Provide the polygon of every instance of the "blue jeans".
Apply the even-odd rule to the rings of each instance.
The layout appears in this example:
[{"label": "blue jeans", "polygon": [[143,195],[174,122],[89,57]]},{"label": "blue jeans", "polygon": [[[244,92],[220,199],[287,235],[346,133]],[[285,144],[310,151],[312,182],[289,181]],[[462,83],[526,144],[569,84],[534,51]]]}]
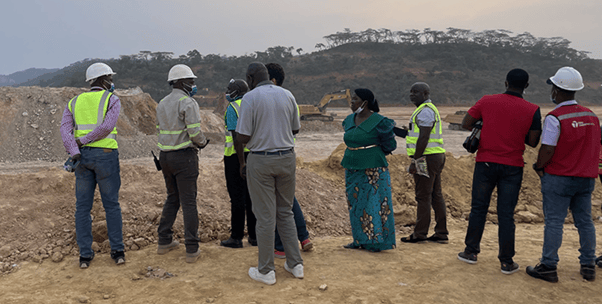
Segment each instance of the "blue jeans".
[{"label": "blue jeans", "polygon": [[[306,224],[303,213],[299,204],[295,196],[293,203],[293,207],[292,210],[294,215],[294,219],[296,226],[297,235],[300,242],[304,241],[309,238],[309,232],[307,231]],[[285,251],[279,235],[276,227],[275,236],[275,250],[280,251]]]},{"label": "blue jeans", "polygon": [[523,167],[519,167],[494,163],[476,162],[473,178],[471,210],[467,232],[465,240],[466,247],[464,252],[478,254],[480,251],[480,243],[484,229],[492,192],[497,185],[498,194],[497,205],[499,250],[498,259],[503,263],[512,263],[515,252],[515,235],[514,212],[517,203],[523,176]]},{"label": "blue jeans", "polygon": [[121,183],[120,176],[119,155],[118,150],[86,147],[80,148],[81,154],[81,161],[75,172],[76,182],[75,186],[76,204],[75,220],[76,234],[76,238],[81,257],[90,258],[94,256],[91,246],[93,241],[92,230],[92,222],[90,214],[93,204],[95,189],[98,184],[103,206],[105,210],[108,235],[112,251],[123,251],[124,249],[122,230],[122,220],[121,209],[118,200]]},{"label": "blue jeans", "polygon": [[595,178],[572,177],[552,175],[547,173],[541,178],[543,201],[543,208],[545,220],[544,239],[542,254],[541,263],[547,266],[556,266],[559,260],[558,251],[562,243],[563,231],[563,227],[568,210],[570,209],[574,220],[574,224],[578,231],[580,243],[579,256],[580,264],[585,265],[594,265],[595,255],[595,246],[596,242],[595,229],[591,215],[591,194],[595,186]]}]

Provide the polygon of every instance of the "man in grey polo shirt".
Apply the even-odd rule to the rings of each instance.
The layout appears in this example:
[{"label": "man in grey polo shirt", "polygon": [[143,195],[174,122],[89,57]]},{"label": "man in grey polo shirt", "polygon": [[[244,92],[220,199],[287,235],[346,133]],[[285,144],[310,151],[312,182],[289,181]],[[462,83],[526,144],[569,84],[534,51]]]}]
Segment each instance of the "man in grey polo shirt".
[{"label": "man in grey polo shirt", "polygon": [[[235,148],[241,165],[241,175],[246,178],[250,196],[253,203],[253,212],[257,218],[256,229],[258,248],[258,267],[250,267],[248,274],[253,279],[271,285],[276,283],[274,263],[274,234],[276,224],[283,243],[286,256],[285,269],[299,279],[303,279],[303,262],[297,240],[296,229],[292,210],[295,186],[296,156],[294,152],[294,143],[293,134],[299,133],[300,125],[297,106],[294,96],[287,90],[273,84],[269,79],[268,71],[262,63],[255,62],[249,65],[246,77],[251,91],[244,95],[240,111],[240,115],[236,130]],[[251,151],[245,163],[243,148],[243,143]]]}]

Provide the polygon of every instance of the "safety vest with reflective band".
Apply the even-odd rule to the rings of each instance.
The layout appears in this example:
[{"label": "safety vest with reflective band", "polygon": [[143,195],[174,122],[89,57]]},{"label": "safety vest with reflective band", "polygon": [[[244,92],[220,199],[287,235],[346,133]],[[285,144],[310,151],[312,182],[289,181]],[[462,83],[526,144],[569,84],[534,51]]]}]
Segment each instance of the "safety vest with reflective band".
[{"label": "safety vest with reflective band", "polygon": [[590,110],[579,105],[566,105],[554,110],[548,114],[556,117],[560,122],[560,134],[552,157],[550,161],[545,167],[545,172],[549,174],[563,176],[595,178],[598,176],[598,160],[600,148],[600,140],[601,134],[598,117]]},{"label": "safety vest with reflective band", "polygon": [[[196,102],[182,91],[178,89],[174,89],[174,91],[159,102],[157,109],[157,123],[158,142],[157,146],[163,151],[169,151],[178,150],[193,146],[192,138],[200,134],[201,132],[200,116],[198,106]],[[184,119],[188,119],[195,123],[188,124],[180,118],[180,112],[184,108],[190,111],[185,114]]]},{"label": "safety vest with reflective band", "polygon": [[406,148],[408,156],[413,156],[415,152],[420,130],[418,125],[416,123],[416,116],[421,112],[424,107],[428,107],[435,112],[435,123],[431,131],[427,145],[423,155],[445,153],[443,146],[442,128],[440,115],[436,107],[431,103],[424,102],[413,112],[411,119],[411,127],[406,137]]},{"label": "safety vest with reflective band", "polygon": [[[232,133],[233,132],[228,130],[227,121],[227,110],[224,115],[225,125],[225,148],[224,155],[226,156],[230,156],[237,153],[236,152],[234,146],[234,142],[232,134]],[[239,110],[241,105],[242,99],[237,99],[236,101],[232,102],[230,102],[229,106],[231,106],[235,111],[237,118],[239,117]],[[243,152],[249,152],[250,150],[245,147]]]},{"label": "safety vest with reflective band", "polygon": [[[79,95],[70,100],[68,105],[69,111],[73,114],[74,122],[74,135],[75,139],[79,139],[85,136],[103,123],[108,108],[109,100],[112,95],[109,91],[103,90],[86,92]],[[118,148],[118,144],[116,140],[117,130],[115,126],[112,131],[105,138],[85,144],[84,146],[89,147],[116,149]]]}]

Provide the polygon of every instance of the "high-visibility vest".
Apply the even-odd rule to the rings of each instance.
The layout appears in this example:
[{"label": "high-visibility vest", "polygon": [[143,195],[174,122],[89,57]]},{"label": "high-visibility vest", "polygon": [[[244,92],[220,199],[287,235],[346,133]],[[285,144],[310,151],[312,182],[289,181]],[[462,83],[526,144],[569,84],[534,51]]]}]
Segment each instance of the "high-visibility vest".
[{"label": "high-visibility vest", "polygon": [[440,115],[436,107],[430,102],[424,102],[413,112],[411,119],[412,125],[406,137],[406,148],[408,156],[414,156],[416,149],[416,144],[418,140],[420,130],[416,122],[416,116],[421,112],[423,108],[428,107],[435,112],[435,123],[431,131],[427,145],[423,155],[445,153],[443,146],[442,128]]},{"label": "high-visibility vest", "polygon": [[[230,156],[237,153],[236,152],[234,146],[234,142],[232,133],[233,132],[228,130],[227,121],[227,110],[224,115],[225,127],[225,146],[224,155],[226,156]],[[241,105],[242,99],[237,99],[236,101],[232,102],[230,102],[229,106],[233,106],[232,107],[235,111],[237,118],[239,117],[239,110]],[[245,147],[243,152],[249,152],[250,150]]]},{"label": "high-visibility vest", "polygon": [[[103,123],[108,108],[109,100],[112,95],[109,91],[103,90],[98,91],[86,92],[75,97],[69,101],[68,107],[74,118],[74,137],[78,139],[82,138],[99,126]],[[118,144],[116,140],[117,130],[115,126],[112,131],[105,138],[85,144],[86,147],[92,147],[116,149],[118,148]]]}]

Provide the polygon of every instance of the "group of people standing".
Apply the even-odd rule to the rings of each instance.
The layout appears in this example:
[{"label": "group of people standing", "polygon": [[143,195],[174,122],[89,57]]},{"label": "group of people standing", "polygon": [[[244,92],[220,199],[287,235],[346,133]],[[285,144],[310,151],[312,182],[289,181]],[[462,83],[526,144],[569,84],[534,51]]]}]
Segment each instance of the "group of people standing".
[{"label": "group of people standing", "polygon": [[[499,258],[502,273],[511,274],[519,270],[519,266],[513,259],[515,252],[515,234],[514,211],[518,201],[523,175],[525,145],[536,147],[543,135],[537,161],[532,167],[541,178],[545,223],[543,253],[539,265],[526,267],[526,271],[530,276],[552,282],[557,282],[558,251],[562,242],[562,228],[569,209],[572,213],[580,238],[580,274],[588,281],[595,281],[595,265],[602,267],[602,257],[595,258],[595,229],[591,215],[591,194],[594,190],[595,180],[602,171],[599,167],[601,139],[600,123],[596,115],[587,108],[577,104],[574,94],[584,87],[581,74],[572,67],[564,67],[546,81],[551,87],[551,100],[557,106],[545,118],[542,129],[540,107],[523,99],[523,94],[529,83],[529,74],[521,69],[513,69],[506,76],[506,93],[485,96],[469,109],[462,123],[464,129],[480,128],[480,138],[473,177],[471,210],[465,240],[466,248],[458,254],[458,259],[470,264],[476,264],[493,190],[497,187],[497,210],[499,229]],[[394,225],[391,213],[391,183],[385,155],[390,154],[396,147],[394,134],[405,137],[407,154],[412,160],[408,170],[414,176],[417,217],[413,233],[400,239],[405,243],[421,243],[427,241],[448,244],[448,233],[446,225],[446,209],[441,190],[441,174],[445,161],[442,135],[441,118],[438,111],[429,98],[430,88],[426,83],[415,83],[410,90],[410,99],[417,107],[410,119],[409,127],[395,128],[395,123],[379,114],[378,104],[371,91],[364,89],[356,89],[351,108],[355,112],[344,120],[346,151],[341,164],[345,168],[346,188],[354,241],[343,247],[351,249],[364,249],[375,251],[395,248]],[[434,234],[427,236],[431,218],[431,207],[435,214]]]},{"label": "group of people standing", "polygon": [[[464,249],[457,258],[471,264],[476,264],[492,191],[498,189],[499,254],[502,274],[518,272],[519,265],[513,261],[515,236],[514,213],[523,177],[525,144],[535,148],[544,132],[538,158],[532,168],[541,176],[545,225],[543,252],[539,265],[526,267],[528,275],[552,282],[558,281],[556,269],[564,219],[570,209],[579,232],[581,274],[587,281],[595,278],[595,232],[591,214],[591,195],[598,172],[601,137],[600,124],[595,114],[575,101],[575,92],[583,88],[582,76],[574,68],[564,67],[547,81],[551,86],[551,100],[558,106],[546,116],[542,129],[540,107],[523,99],[524,89],[528,87],[528,73],[516,68],[506,75],[506,93],[484,96],[468,111],[462,126],[470,130],[482,121],[482,126],[473,179],[471,211]],[[281,65],[255,62],[248,66],[246,80],[232,79],[227,86],[226,97],[229,102],[224,118],[226,131],[224,157],[226,184],[231,201],[231,237],[219,244],[224,247],[242,248],[246,221],[249,245],[258,246],[258,267],[251,267],[247,273],[253,279],[270,285],[276,283],[274,257],[287,259],[283,268],[297,278],[304,278],[302,251],[313,248],[300,206],[295,196],[295,136],[301,127],[297,103],[291,92],[281,87],[285,75]],[[354,89],[351,105],[352,114],[343,120],[345,151],[341,164],[345,169],[345,182],[353,241],[343,247],[374,252],[396,248],[391,179],[386,156],[397,148],[396,136],[405,137],[407,154],[411,161],[408,171],[414,177],[417,206],[417,218],[413,233],[400,239],[405,243],[437,242],[448,243],[445,202],[442,195],[441,176],[445,162],[442,121],[439,112],[430,99],[430,86],[419,81],[410,87],[410,99],[416,107],[408,126],[397,128],[394,121],[379,114],[379,103],[370,89]],[[91,82],[91,90],[74,97],[65,108],[61,129],[63,144],[75,163],[76,187],[76,229],[81,268],[88,268],[93,258],[90,212],[97,183],[106,214],[112,259],[118,264],[125,263],[121,216],[118,195],[120,181],[116,134],[116,126],[121,101],[113,93],[112,77],[115,73],[105,63],[94,63],[86,71],[86,81]],[[209,141],[202,132],[198,103],[191,97],[197,92],[192,69],[179,63],[168,72],[168,82],[174,90],[157,105],[158,145],[161,151],[158,163],[165,180],[167,194],[158,229],[158,255],[180,247],[171,230],[181,205],[184,216],[186,262],[194,263],[200,255],[197,205],[198,153]],[[432,208],[435,214],[434,234],[428,236]]]}]

